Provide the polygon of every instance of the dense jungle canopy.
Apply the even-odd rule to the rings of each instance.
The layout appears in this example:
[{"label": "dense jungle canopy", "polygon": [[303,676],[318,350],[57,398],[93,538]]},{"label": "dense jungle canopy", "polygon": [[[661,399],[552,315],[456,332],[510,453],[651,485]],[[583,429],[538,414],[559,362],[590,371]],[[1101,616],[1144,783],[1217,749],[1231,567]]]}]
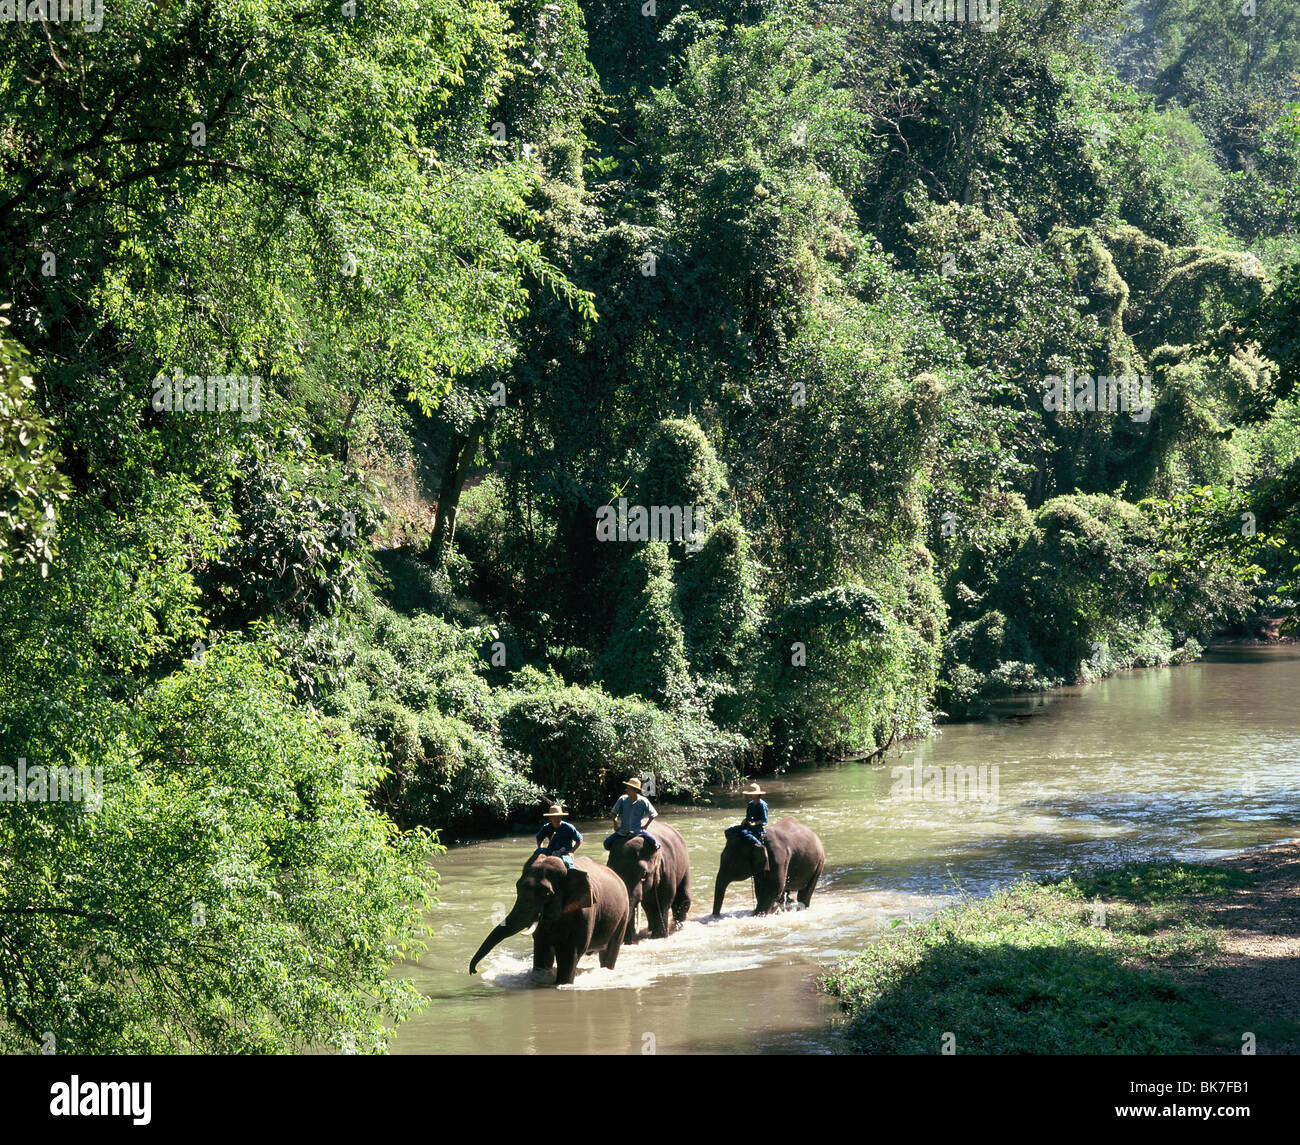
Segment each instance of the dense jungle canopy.
[{"label": "dense jungle canopy", "polygon": [[[0,801],[0,1048],[129,1051],[274,1051],[326,1043],[378,1050],[419,996],[388,969],[419,944],[437,841],[533,820],[546,801],[601,813],[627,773],[650,776],[668,798],[803,760],[870,754],[1004,697],[1133,667],[1193,660],[1213,634],[1290,621],[1300,528],[1300,8],[1269,0],[1002,0],[996,25],[894,20],[885,0],[626,2],[120,0],[101,25],[8,21],[0,35],[0,474],[0,764],[103,769],[103,805]],[[695,532],[602,540],[600,509],[691,508]],[[1107,409],[1091,379],[1131,380],[1133,405]],[[1066,409],[1044,399],[1065,378]]]}]

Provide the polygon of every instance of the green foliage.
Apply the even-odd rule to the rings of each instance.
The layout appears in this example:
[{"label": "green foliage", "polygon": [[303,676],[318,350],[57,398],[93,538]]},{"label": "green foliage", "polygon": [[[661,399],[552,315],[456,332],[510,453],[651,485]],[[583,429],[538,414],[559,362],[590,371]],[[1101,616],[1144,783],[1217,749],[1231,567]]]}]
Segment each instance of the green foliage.
[{"label": "green foliage", "polygon": [[[1166,546],[1157,553],[1163,565],[1149,575],[1151,583],[1185,588],[1189,584],[1204,583],[1212,571],[1217,576],[1225,576],[1244,584],[1258,584],[1266,571],[1255,561],[1262,549],[1279,547],[1278,538],[1257,534],[1255,514],[1245,508],[1246,502],[1239,494],[1220,486],[1198,486],[1167,499],[1146,499],[1139,503],[1151,516]],[[1219,610],[1207,609],[1208,615],[1215,616]]]},{"label": "green foliage", "polygon": [[698,423],[682,419],[668,419],[658,423],[651,432],[645,448],[645,462],[638,480],[639,503],[646,505],[698,507],[709,517],[715,513],[726,484],[725,472]]},{"label": "green foliage", "polygon": [[443,823],[461,831],[524,815],[543,799],[539,788],[528,780],[525,762],[504,751],[494,728],[483,730],[432,708],[418,715],[392,701],[379,701],[368,708],[353,722],[355,730],[381,746],[389,771],[374,791],[374,803],[388,812],[402,828]]},{"label": "green foliage", "polygon": [[504,745],[531,760],[531,778],[552,798],[560,798],[577,814],[603,815],[627,777],[655,775],[657,789],[667,797],[685,798],[698,794],[705,785],[738,777],[739,757],[746,744],[741,737],[719,731],[706,718],[690,711],[667,712],[635,698],[613,698],[599,689],[564,686],[557,677],[526,669],[517,680],[517,694],[507,698],[501,724]]},{"label": "green foliage", "polygon": [[1260,301],[1254,313],[1250,317],[1249,333],[1258,340],[1263,350],[1278,366],[1279,374],[1277,393],[1280,398],[1288,398],[1294,393],[1300,380],[1300,261],[1282,270],[1275,289]]},{"label": "green foliage", "polygon": [[6,320],[0,320],[0,376],[4,383],[0,395],[0,489],[4,490],[5,503],[0,515],[0,578],[7,568],[17,563],[37,563],[45,576],[56,552],[53,540],[56,527],[56,503],[69,497],[70,485],[57,468],[61,457],[50,441],[49,427],[34,400],[36,386],[26,371],[26,363],[20,347],[2,333]]},{"label": "green foliage", "polygon": [[1258,236],[1294,234],[1300,229],[1300,101],[1278,107],[1270,101],[1250,108],[1254,114],[1243,117],[1236,126],[1239,137],[1233,142],[1252,160],[1250,164],[1224,173],[1222,197],[1226,224],[1237,234],[1249,239]]},{"label": "green foliage", "polygon": [[223,550],[211,573],[211,586],[232,619],[245,621],[269,615],[301,621],[332,614],[357,601],[361,558],[384,516],[378,488],[358,472],[332,465],[309,449],[302,436],[286,433],[280,451],[259,440],[242,456],[232,492],[232,508],[238,519],[238,540]]},{"label": "green foliage", "polygon": [[[1206,1053],[1240,1046],[1240,1030],[1266,1023],[1270,1036],[1294,1037],[1294,1023],[1278,1024],[1229,1008],[1202,983],[1187,982],[1186,965],[1203,963],[1217,948],[1217,938],[1197,916],[1197,897],[1225,889],[1225,881],[1206,868],[1155,870],[1147,863],[1133,869],[1077,874],[1049,886],[1024,880],[987,898],[964,901],[867,947],[821,976],[820,987],[836,998],[849,1017],[847,1034],[856,1052],[940,1053],[946,1032],[956,1032],[959,1053]],[[1131,900],[1104,903],[1104,926],[1096,923],[1097,894]]]},{"label": "green foliage", "polygon": [[[996,35],[943,23],[890,21],[858,0],[661,3],[654,19],[579,0],[398,0],[357,19],[303,0],[152,3],[123,0],[93,37],[62,24],[15,25],[0,64],[0,287],[12,325],[0,342],[0,742],[13,758],[102,761],[113,783],[96,817],[64,805],[0,818],[0,956],[6,1045],[49,1027],[78,1049],[283,1049],[347,1038],[377,1049],[414,994],[383,971],[416,935],[430,843],[415,827],[477,833],[532,814],[545,797],[600,815],[627,774],[653,775],[670,798],[792,759],[873,751],[996,696],[1194,656],[1219,626],[1283,603],[1300,565],[1300,438],[1294,407],[1298,271],[1276,263],[1297,245],[1296,29],[1274,4],[1250,22],[1191,0],[1144,0],[1125,29],[1120,0],[1003,1]],[[704,512],[703,544],[601,545],[592,518],[617,497]],[[1150,420],[1044,410],[1043,380],[1067,374],[1152,376]],[[256,375],[263,383],[257,412],[154,408],[158,373]],[[184,927],[193,897],[217,920],[210,947]],[[1258,515],[1259,537],[1234,532],[1241,511]],[[123,888],[162,888],[142,905]]]},{"label": "green foliage", "polygon": [[795,601],[778,617],[770,661],[772,703],[784,734],[777,741],[777,751],[818,752],[833,756],[878,749],[900,737],[929,731],[928,688],[916,675],[909,645],[915,641],[876,594],[860,586],[850,585],[826,590]]},{"label": "green foliage", "polygon": [[668,547],[664,542],[651,542],[640,548],[627,562],[615,613],[613,638],[594,667],[595,677],[617,696],[639,696],[671,708],[681,705],[689,695],[690,687],[681,614],[675,598]]},{"label": "green foliage", "polygon": [[758,572],[751,557],[749,540],[738,519],[729,518],[716,524],[706,535],[698,553],[686,556],[678,566],[676,596],[683,623],[691,669],[698,675],[733,681],[749,675],[754,661],[761,612],[756,590]]},{"label": "green foliage", "polygon": [[967,555],[952,576],[947,594],[956,622],[945,650],[944,676],[950,711],[963,712],[992,697],[1051,686],[1064,679],[1092,678],[1118,668],[1178,663],[1194,656],[1219,624],[1242,615],[1250,599],[1227,560],[1191,550],[1204,544],[1212,531],[1220,538],[1218,552],[1244,554],[1253,542],[1225,527],[1222,509],[1212,516],[1204,490],[1169,503],[1147,500],[1139,508],[1117,498],[1079,495],[1052,499],[1018,529]]},{"label": "green foliage", "polygon": [[22,671],[79,676],[94,666],[107,673],[123,673],[176,661],[180,654],[190,655],[193,642],[202,638],[209,627],[193,572],[195,564],[213,558],[229,533],[229,522],[217,518],[193,484],[173,476],[147,489],[138,503],[113,512],[91,498],[73,498],[61,517],[61,558],[44,582],[22,565],[0,598],[0,612],[5,613],[15,641],[29,639],[32,631],[42,633],[46,639],[26,653],[34,659]]},{"label": "green foliage", "polygon": [[47,722],[79,724],[75,736],[5,737],[3,757],[102,768],[103,805],[0,803],[0,944],[6,952],[0,1041],[8,1052],[34,1051],[49,1030],[61,1052],[154,1053],[299,1052],[321,1044],[381,1051],[398,1022],[420,1005],[416,988],[387,974],[394,953],[417,953],[431,886],[422,856],[438,849],[427,839],[399,836],[389,821],[365,808],[365,790],[378,775],[374,761],[356,738],[330,736],[316,716],[293,705],[287,682],[254,647],[224,644],[142,694],[139,705],[87,706],[70,693],[43,708]]}]

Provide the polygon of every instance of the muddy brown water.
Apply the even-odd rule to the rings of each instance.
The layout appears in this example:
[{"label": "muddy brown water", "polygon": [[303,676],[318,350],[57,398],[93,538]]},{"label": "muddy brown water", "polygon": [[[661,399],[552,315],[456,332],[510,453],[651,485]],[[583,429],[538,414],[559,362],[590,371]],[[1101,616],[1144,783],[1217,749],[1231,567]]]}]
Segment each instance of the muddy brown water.
[{"label": "muddy brown water", "polygon": [[[793,813],[821,834],[827,854],[826,875],[810,909],[754,919],[750,886],[733,885],[719,921],[707,922],[724,827],[738,819],[744,799],[717,791],[702,806],[658,808],[684,834],[691,852],[693,903],[686,926],[668,939],[625,946],[613,971],[600,969],[594,956],[584,959],[572,987],[541,986],[531,971],[531,939],[521,934],[500,945],[471,977],[466,968],[475,948],[513,901],[513,885],[532,842],[520,836],[455,846],[437,860],[441,900],[430,916],[436,932],[419,963],[400,966],[431,1002],[398,1032],[393,1052],[473,1054],[557,1053],[830,1052],[837,1046],[836,1007],[814,989],[818,969],[886,933],[894,920],[925,915],[961,892],[980,893],[1021,875],[1063,871],[1074,865],[1166,854],[1199,860],[1300,835],[1300,646],[1217,648],[1193,666],[1126,673],[1096,684],[1059,690],[1010,706],[995,720],[947,726],[938,737],[893,753],[880,764],[852,763],[800,770],[763,781],[774,818]],[[604,822],[579,821],[585,852],[603,861]]]}]

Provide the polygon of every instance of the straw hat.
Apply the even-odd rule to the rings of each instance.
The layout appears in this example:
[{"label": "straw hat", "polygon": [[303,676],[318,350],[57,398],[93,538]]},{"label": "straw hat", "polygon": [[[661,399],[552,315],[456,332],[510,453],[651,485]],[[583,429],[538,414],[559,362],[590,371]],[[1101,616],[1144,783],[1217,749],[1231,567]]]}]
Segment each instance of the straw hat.
[{"label": "straw hat", "polygon": [[548,818],[563,819],[564,813],[559,804],[552,804],[548,811],[543,816]]},{"label": "straw hat", "polygon": [[624,787],[633,789],[639,793],[642,789],[641,779],[634,777],[624,782]]},{"label": "straw hat", "polygon": [[757,782],[752,782],[741,793],[745,795],[760,796],[767,793],[761,788]]}]

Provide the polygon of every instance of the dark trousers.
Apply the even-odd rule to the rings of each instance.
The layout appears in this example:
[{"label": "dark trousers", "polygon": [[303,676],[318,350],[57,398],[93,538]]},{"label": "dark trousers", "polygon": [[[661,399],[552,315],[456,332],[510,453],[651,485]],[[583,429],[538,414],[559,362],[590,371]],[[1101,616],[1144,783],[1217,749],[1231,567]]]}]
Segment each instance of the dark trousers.
[{"label": "dark trousers", "polygon": [[741,823],[726,829],[724,833],[727,839],[739,838],[753,845],[764,846],[764,828],[760,827],[750,828]]},{"label": "dark trousers", "polygon": [[566,866],[566,867],[572,869],[574,860],[573,852],[566,850],[562,851],[554,848],[549,848],[539,847],[534,851],[534,856],[541,855],[560,857]]},{"label": "dark trousers", "polygon": [[632,833],[616,831],[604,840],[603,846],[607,851],[612,849],[615,842],[641,836],[650,841],[652,853],[659,849],[660,845],[655,837],[647,831],[643,829]]}]

